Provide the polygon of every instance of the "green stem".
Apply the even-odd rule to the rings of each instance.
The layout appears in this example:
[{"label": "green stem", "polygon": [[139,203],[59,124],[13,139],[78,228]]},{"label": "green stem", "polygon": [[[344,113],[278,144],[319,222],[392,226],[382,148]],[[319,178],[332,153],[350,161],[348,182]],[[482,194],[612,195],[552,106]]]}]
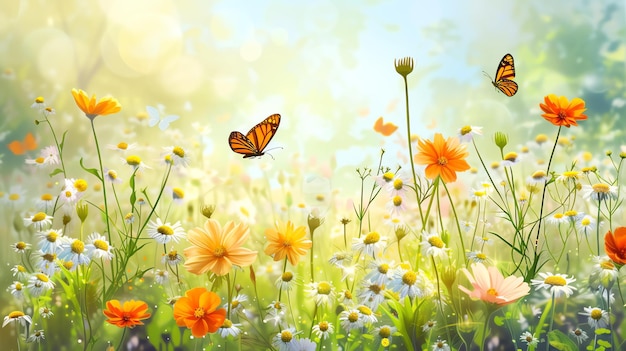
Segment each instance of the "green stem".
[{"label": "green stem", "polygon": [[104,205],[105,209],[105,216],[107,228],[107,235],[110,244],[112,242],[111,237],[110,222],[108,208],[106,187],[102,161],[102,158],[94,123],[95,118],[90,120],[94,139],[96,146],[96,150],[98,155],[98,159],[100,170],[100,175],[99,177],[102,185]]},{"label": "green stem", "polygon": [[[535,257],[538,248],[539,238],[542,221],[546,190],[549,179],[546,178],[542,193],[541,205],[540,210],[538,227],[537,234],[535,242]],[[550,168],[555,151],[562,126],[560,126],[557,132],[557,135],[550,156],[546,172],[546,177],[549,176]]]}]

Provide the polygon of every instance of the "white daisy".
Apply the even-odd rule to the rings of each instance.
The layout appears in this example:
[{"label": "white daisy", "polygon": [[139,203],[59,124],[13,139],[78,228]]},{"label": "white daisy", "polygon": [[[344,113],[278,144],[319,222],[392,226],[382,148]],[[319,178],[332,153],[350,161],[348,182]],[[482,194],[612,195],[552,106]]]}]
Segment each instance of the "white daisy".
[{"label": "white daisy", "polygon": [[163,223],[160,218],[157,218],[156,221],[151,221],[147,228],[147,232],[150,237],[154,239],[161,244],[166,244],[170,242],[170,241],[179,242],[179,240],[185,237],[185,230],[181,226],[179,221],[178,221],[172,225],[169,223]]},{"label": "white daisy", "polygon": [[576,287],[569,285],[577,280],[573,278],[567,278],[567,276],[563,274],[553,274],[549,272],[547,273],[539,273],[539,277],[542,279],[532,279],[531,284],[537,288],[535,289],[539,289],[543,288],[549,290],[553,294],[555,298],[559,297],[564,294],[568,297],[573,294],[573,291],[576,290]]}]

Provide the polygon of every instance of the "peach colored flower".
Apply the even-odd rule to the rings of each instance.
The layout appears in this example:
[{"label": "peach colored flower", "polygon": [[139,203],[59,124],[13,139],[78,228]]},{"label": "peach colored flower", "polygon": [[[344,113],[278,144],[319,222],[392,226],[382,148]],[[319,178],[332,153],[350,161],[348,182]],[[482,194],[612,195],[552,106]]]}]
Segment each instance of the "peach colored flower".
[{"label": "peach colored flower", "polygon": [[201,287],[186,290],[185,296],[178,299],[174,306],[173,315],[178,326],[190,329],[193,336],[197,338],[202,337],[208,333],[214,333],[222,326],[226,318],[226,311],[223,307],[218,309],[221,303],[221,299],[216,293],[209,291]]},{"label": "peach colored flower", "polygon": [[464,287],[459,285],[458,288],[467,294],[473,299],[479,299],[485,302],[502,306],[512,303],[524,296],[528,295],[531,287],[520,277],[511,276],[504,278],[497,268],[492,266],[487,268],[481,263],[475,263],[471,265],[473,275],[465,268],[462,269],[475,290],[471,291]]},{"label": "peach colored flower", "polygon": [[112,97],[105,97],[97,101],[95,94],[90,98],[83,90],[72,89],[72,94],[77,106],[85,113],[88,118],[92,120],[99,115],[106,115],[116,113],[121,110],[121,106],[118,100]]},{"label": "peach colored flower", "polygon": [[605,250],[607,254],[615,263],[623,265],[626,264],[626,227],[616,227],[614,232],[608,231],[605,235]]},{"label": "peach colored flower", "polygon": [[434,137],[434,141],[418,139],[418,153],[415,157],[416,163],[426,165],[425,176],[429,179],[434,179],[439,176],[447,183],[453,182],[457,179],[456,172],[462,172],[470,169],[470,165],[464,160],[468,155],[464,145],[461,145],[458,138],[450,137],[445,141],[441,133],[436,133]]},{"label": "peach colored flower", "polygon": [[569,128],[571,126],[578,126],[577,121],[587,119],[587,116],[582,113],[586,110],[585,105],[585,101],[579,98],[574,98],[570,103],[565,96],[556,97],[558,96],[551,94],[544,97],[545,104],[540,103],[540,107],[545,113],[541,116],[551,123],[556,126],[565,126]]},{"label": "peach colored flower", "polygon": [[273,257],[274,261],[280,261],[286,257],[293,266],[297,265],[300,257],[306,254],[307,250],[312,247],[312,241],[305,238],[306,234],[306,229],[303,225],[295,229],[293,224],[290,220],[285,223],[279,221],[277,224],[277,228],[268,228],[266,231],[266,237],[269,244],[265,249],[265,253]]},{"label": "peach colored flower", "polygon": [[220,225],[219,222],[213,219],[208,219],[203,228],[197,227],[189,231],[187,235],[187,240],[193,245],[183,250],[187,260],[184,265],[189,272],[199,275],[210,271],[219,276],[229,273],[233,265],[242,267],[251,265],[256,260],[257,252],[246,248],[241,247],[249,237],[249,230],[247,226],[241,223],[236,225],[231,221],[227,222],[223,229]]},{"label": "peach colored flower", "polygon": [[123,307],[118,300],[111,300],[106,303],[107,308],[103,312],[107,318],[106,322],[122,328],[130,327],[131,328],[137,325],[141,325],[145,324],[141,320],[148,319],[151,315],[150,313],[146,313],[148,309],[148,305],[145,302],[132,300],[124,302]]}]

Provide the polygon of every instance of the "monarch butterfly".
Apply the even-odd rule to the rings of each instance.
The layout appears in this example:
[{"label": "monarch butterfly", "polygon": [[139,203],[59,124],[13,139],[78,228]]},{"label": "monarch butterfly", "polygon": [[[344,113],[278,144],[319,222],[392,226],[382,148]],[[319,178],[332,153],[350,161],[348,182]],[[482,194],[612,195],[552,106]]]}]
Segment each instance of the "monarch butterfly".
[{"label": "monarch butterfly", "polygon": [[389,136],[395,132],[398,128],[398,126],[390,122],[387,122],[383,123],[383,117],[379,117],[376,121],[373,128],[377,132],[385,136]]},{"label": "monarch butterfly", "polygon": [[275,134],[279,126],[281,118],[280,114],[273,114],[255,126],[245,135],[236,131],[231,132],[229,139],[229,144],[232,150],[236,153],[244,155],[243,158],[255,157],[264,155],[263,151],[269,143]]},{"label": "monarch butterfly", "polygon": [[493,86],[499,89],[501,92],[510,97],[516,94],[518,87],[517,83],[512,80],[515,79],[515,73],[514,60],[512,55],[507,53],[501,60],[496,71],[495,80],[492,81]]},{"label": "monarch butterfly", "polygon": [[35,150],[37,147],[37,143],[33,134],[29,132],[25,135],[24,141],[15,140],[8,144],[7,146],[11,152],[15,155],[22,155],[29,151]]}]

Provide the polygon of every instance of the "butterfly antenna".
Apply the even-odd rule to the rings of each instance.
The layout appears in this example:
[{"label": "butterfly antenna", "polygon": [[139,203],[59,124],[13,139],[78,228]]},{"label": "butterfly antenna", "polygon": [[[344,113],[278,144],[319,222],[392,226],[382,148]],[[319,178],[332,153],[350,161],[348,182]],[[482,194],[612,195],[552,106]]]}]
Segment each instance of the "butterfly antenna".
[{"label": "butterfly antenna", "polygon": [[484,75],[490,79],[491,80],[493,80],[489,74],[488,74],[484,71],[482,71]]}]

